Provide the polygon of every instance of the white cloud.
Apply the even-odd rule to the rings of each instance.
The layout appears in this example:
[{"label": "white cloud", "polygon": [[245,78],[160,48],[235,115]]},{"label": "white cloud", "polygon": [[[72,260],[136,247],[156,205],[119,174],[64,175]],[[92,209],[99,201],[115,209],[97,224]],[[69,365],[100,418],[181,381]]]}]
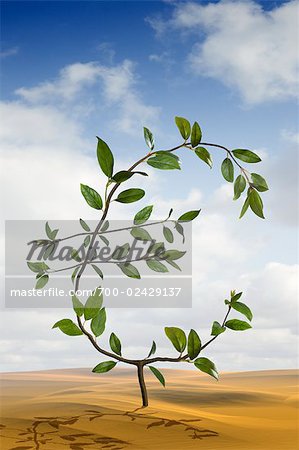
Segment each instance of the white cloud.
[{"label": "white cloud", "polygon": [[164,23],[160,20],[151,20],[151,24],[157,32],[161,34],[170,28],[181,30],[197,36],[197,40],[188,56],[190,67],[193,73],[214,78],[228,86],[236,89],[248,104],[258,103],[269,100],[276,100],[297,97],[299,91],[298,74],[299,65],[298,41],[298,1],[294,0],[281,5],[269,11],[263,10],[262,6],[251,1],[224,1],[202,5],[198,3],[180,3],[176,6],[171,20]]},{"label": "white cloud", "polygon": [[162,66],[166,69],[167,73],[169,73],[171,69],[175,62],[174,58],[173,57],[170,52],[166,51],[164,51],[160,53],[154,53],[149,55],[149,61],[153,62]]},{"label": "white cloud", "polygon": [[66,146],[78,151],[78,149],[83,147],[82,131],[82,127],[72,120],[64,113],[53,107],[45,105],[43,106],[28,106],[21,102],[2,102],[0,106],[1,126],[0,130],[1,150],[7,157],[11,148],[15,149],[19,148],[24,153],[28,147],[31,151],[34,147],[37,151],[40,147],[40,152],[46,153],[46,149],[50,146],[55,147],[60,150]]},{"label": "white cloud", "polygon": [[281,135],[282,137],[285,141],[297,144],[299,144],[299,132],[289,131],[291,130],[284,129],[283,131],[282,129]]},{"label": "white cloud", "polygon": [[96,48],[97,51],[101,54],[102,58],[111,64],[113,63],[116,55],[116,53],[111,42],[103,42],[99,44],[98,44]]},{"label": "white cloud", "polygon": [[289,226],[298,227],[298,209],[299,205],[297,200],[298,196],[299,182],[298,174],[299,166],[299,162],[298,145],[296,145],[296,136],[292,134],[292,139],[288,138],[287,143],[280,146],[278,154],[272,156],[265,169],[264,175],[269,183],[270,189],[267,196],[267,200],[268,208],[270,212],[269,217],[271,221]]},{"label": "white cloud", "polygon": [[23,87],[16,90],[16,94],[25,100],[33,104],[40,105],[55,104],[57,108],[59,106],[69,107],[69,103],[77,99],[84,89],[93,86],[93,91],[91,96],[85,95],[85,104],[88,97],[92,98],[94,102],[93,108],[99,108],[101,96],[105,102],[105,108],[117,108],[118,117],[114,120],[121,131],[134,134],[137,128],[145,124],[156,122],[159,112],[159,108],[145,103],[138,89],[138,84],[139,80],[135,70],[135,66],[131,60],[124,60],[121,64],[107,66],[99,64],[95,62],[72,64],[63,68],[55,80],[41,83],[31,88],[27,88]]},{"label": "white cloud", "polygon": [[255,320],[257,328],[289,328],[290,331],[296,334],[298,333],[297,325],[298,317],[298,282],[299,266],[295,264],[293,265],[271,262],[266,265],[263,270],[243,276],[244,284],[248,286],[248,294],[254,301],[255,314],[256,318]]},{"label": "white cloud", "polygon": [[7,49],[0,52],[0,58],[3,59],[8,57],[17,55],[19,51],[19,47],[15,46],[17,47],[12,47]]},{"label": "white cloud", "polygon": [[[247,369],[292,366],[295,361],[295,329],[296,267],[276,262],[265,264],[257,271],[255,265],[264,249],[267,231],[257,233],[251,222],[241,224],[231,220],[231,193],[227,186],[221,187],[212,196],[210,205],[194,226],[194,269],[194,292],[193,309],[153,310],[109,310],[109,323],[107,331],[116,331],[128,347],[128,355],[146,354],[153,338],[157,339],[161,353],[169,352],[168,342],[163,333],[163,328],[166,324],[199,329],[205,339],[209,336],[211,320],[220,320],[224,309],[223,299],[231,288],[245,289],[246,299],[255,313],[255,329],[247,334],[227,333],[210,349],[220,368],[238,370]],[[79,192],[79,182],[85,182],[101,191],[98,165],[93,158],[84,153],[90,144],[83,137],[83,130],[74,118],[70,118],[68,112],[47,103],[28,104],[20,101],[3,103],[1,107],[2,129],[0,136],[3,153],[0,162],[5,195],[3,199],[2,213],[5,218],[34,219],[54,219],[81,217],[97,217],[97,212],[87,207]],[[69,338],[51,329],[52,324],[63,316],[69,316],[67,311],[6,311],[2,315],[3,350],[6,354],[4,361],[7,370],[38,369],[47,367],[88,365],[92,366],[99,358],[84,338]],[[156,204],[155,217],[164,217],[171,206],[178,213],[202,206],[207,200],[199,190],[193,189],[183,199],[164,197],[158,187],[170,182],[156,176],[155,181],[151,187],[152,198],[147,200]],[[128,91],[134,90],[133,68],[128,63],[115,70],[106,67],[101,76],[105,96],[108,103],[122,102]],[[128,213],[126,206],[113,203],[113,217],[125,217]],[[11,340],[11,326],[13,322],[19,324]],[[147,184],[153,182],[143,177],[140,182]]]},{"label": "white cloud", "polygon": [[77,63],[67,66],[61,70],[57,79],[51,82],[44,82],[32,88],[25,88],[23,87],[16,90],[16,93],[24,99],[33,103],[39,103],[52,101],[56,97],[66,100],[71,100],[84,87],[95,82],[97,78],[99,70],[96,64],[92,62],[83,64]]}]

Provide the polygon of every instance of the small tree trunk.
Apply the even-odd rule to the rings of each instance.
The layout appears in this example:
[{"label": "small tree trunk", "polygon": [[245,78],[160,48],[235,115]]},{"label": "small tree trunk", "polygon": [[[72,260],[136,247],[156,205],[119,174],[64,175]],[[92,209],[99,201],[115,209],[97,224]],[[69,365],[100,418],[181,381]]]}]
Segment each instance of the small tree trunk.
[{"label": "small tree trunk", "polygon": [[137,366],[138,374],[138,379],[141,393],[142,399],[142,403],[143,407],[147,407],[148,405],[148,398],[146,384],[145,386],[144,374],[143,369],[144,371],[144,366],[140,364]]}]

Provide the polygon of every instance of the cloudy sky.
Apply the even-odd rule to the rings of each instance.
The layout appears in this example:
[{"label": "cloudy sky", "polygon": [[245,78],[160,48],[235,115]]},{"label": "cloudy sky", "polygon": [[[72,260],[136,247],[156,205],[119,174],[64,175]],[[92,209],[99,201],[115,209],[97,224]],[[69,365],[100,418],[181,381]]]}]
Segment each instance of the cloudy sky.
[{"label": "cloudy sky", "polygon": [[[246,333],[226,332],[204,353],[218,364],[219,371],[291,368],[297,365],[297,244],[298,98],[298,2],[265,1],[175,2],[2,2],[2,37],[1,60],[2,71],[1,132],[2,208],[1,240],[4,244],[4,219],[37,219],[54,221],[60,219],[97,219],[98,213],[87,206],[79,192],[79,184],[83,182],[101,190],[104,186],[95,157],[96,134],[109,142],[121,169],[145,153],[141,126],[146,125],[154,131],[158,148],[168,148],[178,143],[179,137],[173,121],[175,114],[200,122],[205,140],[236,148],[249,148],[263,156],[259,171],[269,181],[270,191],[264,195],[266,221],[261,220],[249,213],[242,221],[237,220],[241,204],[232,200],[232,187],[223,181],[220,174],[221,155],[215,151],[213,170],[181,152],[182,172],[150,171],[149,181],[141,181],[148,193],[143,200],[131,206],[113,204],[112,218],[124,218],[148,204],[155,204],[155,218],[165,217],[171,205],[178,215],[190,209],[202,208],[202,214],[193,226],[193,308],[165,310],[115,309],[109,311],[107,335],[113,330],[121,337],[127,355],[143,356],[155,338],[161,355],[172,354],[163,331],[164,325],[196,329],[205,341],[209,335],[211,322],[222,318],[224,309],[223,300],[231,289],[242,290],[254,313],[254,328]],[[64,310],[13,310],[1,309],[1,338],[2,370],[13,371],[65,367],[93,367],[100,360],[83,336],[72,338],[50,329],[54,322],[72,313]],[[1,260],[2,287],[4,283],[4,259]]]}]

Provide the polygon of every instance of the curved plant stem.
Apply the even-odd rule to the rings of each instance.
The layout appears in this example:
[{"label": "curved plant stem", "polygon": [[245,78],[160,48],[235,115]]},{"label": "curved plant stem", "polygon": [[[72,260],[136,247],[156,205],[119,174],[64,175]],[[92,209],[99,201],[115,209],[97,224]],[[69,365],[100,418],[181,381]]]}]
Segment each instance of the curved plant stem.
[{"label": "curved plant stem", "polygon": [[[146,365],[157,362],[173,362],[188,361],[188,354],[182,355],[176,358],[166,357],[159,357],[140,359],[129,359],[106,350],[99,346],[94,337],[84,326],[80,317],[77,314],[77,319],[78,325],[83,334],[87,337],[95,349],[100,353],[121,362],[137,366],[138,379],[142,398],[142,403],[144,407],[148,406],[148,399],[143,370]],[[91,238],[87,253],[76,276],[74,291],[78,291],[81,277],[86,267],[89,263],[89,255],[92,250],[95,241],[100,231],[101,227],[107,216],[113,196],[121,183],[116,183],[108,193],[109,181],[106,186],[105,195],[105,206],[100,220],[92,233],[81,233],[81,235],[86,234],[90,234]],[[213,146],[225,150],[244,174],[249,184],[250,183],[249,179],[242,166],[235,159],[231,151],[221,145],[209,143],[201,143],[201,145]],[[152,151],[147,154],[134,163],[127,171],[132,172],[135,168],[157,152],[158,151]],[[172,152],[184,147],[190,148],[191,143],[184,143],[165,151]],[[208,346],[211,342],[215,340],[217,336],[214,336],[201,347],[201,351]],[[225,323],[231,308],[229,307],[223,322],[223,327]],[[158,223],[162,223],[166,220],[158,222]],[[115,232],[119,230],[111,230]]]},{"label": "curved plant stem", "polygon": [[[201,351],[206,348],[209,344],[215,340],[219,335],[215,335],[217,336],[214,336],[203,345],[202,344]],[[230,307],[229,305],[228,310],[224,319],[221,325],[223,327],[224,327],[229,314],[231,310],[231,305]]]}]

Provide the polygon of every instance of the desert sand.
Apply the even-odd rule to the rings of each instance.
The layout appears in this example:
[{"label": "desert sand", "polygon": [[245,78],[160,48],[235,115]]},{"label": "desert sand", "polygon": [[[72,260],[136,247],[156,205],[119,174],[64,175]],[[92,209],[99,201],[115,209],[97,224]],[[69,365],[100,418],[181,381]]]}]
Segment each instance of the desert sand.
[{"label": "desert sand", "polygon": [[164,389],[148,370],[146,377],[151,407],[139,409],[140,401],[135,374],[132,370],[117,369],[106,374],[93,374],[87,369],[69,369],[32,372],[6,373],[2,374],[1,391],[1,449],[36,450],[92,450],[96,449],[119,450],[186,450],[190,449],[293,450],[299,449],[298,432],[298,371],[292,370],[232,373],[222,374],[219,383],[198,371],[163,370],[168,386]]}]

